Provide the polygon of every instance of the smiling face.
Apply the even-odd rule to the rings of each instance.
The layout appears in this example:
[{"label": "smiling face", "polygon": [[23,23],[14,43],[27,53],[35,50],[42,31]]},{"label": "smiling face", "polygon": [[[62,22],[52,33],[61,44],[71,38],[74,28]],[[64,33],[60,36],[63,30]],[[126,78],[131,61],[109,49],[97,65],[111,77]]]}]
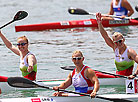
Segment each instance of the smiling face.
[{"label": "smiling face", "polygon": [[19,37],[17,41],[17,45],[19,49],[22,53],[27,51],[28,53],[28,39],[24,36],[20,37]]},{"label": "smiling face", "polygon": [[82,52],[78,50],[77,50],[73,52],[72,56],[72,60],[76,66],[83,65],[83,62],[84,58]]},{"label": "smiling face", "polygon": [[112,36],[114,44],[119,48],[122,48],[124,46],[124,42],[125,40],[122,34],[118,32],[116,32],[113,34],[113,38]]}]

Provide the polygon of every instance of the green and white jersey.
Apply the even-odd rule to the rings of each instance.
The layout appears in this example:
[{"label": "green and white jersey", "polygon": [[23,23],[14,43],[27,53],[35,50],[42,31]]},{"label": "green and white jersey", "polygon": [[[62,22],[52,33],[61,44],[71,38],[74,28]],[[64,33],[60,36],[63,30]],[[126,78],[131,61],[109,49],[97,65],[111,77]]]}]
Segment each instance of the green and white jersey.
[{"label": "green and white jersey", "polygon": [[[27,60],[27,56],[31,54],[34,55],[30,52],[23,58],[24,59],[20,58],[20,70],[22,71],[22,75],[25,76],[31,73],[32,72],[28,72],[27,70],[29,65],[28,66]],[[36,63],[33,67],[33,71],[37,72],[37,65]]]},{"label": "green and white jersey", "polygon": [[134,63],[134,60],[129,59],[127,54],[128,50],[128,48],[126,48],[126,49],[122,55],[119,54],[119,50],[117,47],[115,50],[115,63],[117,70],[117,71],[121,71],[129,68],[134,65],[135,61]]}]

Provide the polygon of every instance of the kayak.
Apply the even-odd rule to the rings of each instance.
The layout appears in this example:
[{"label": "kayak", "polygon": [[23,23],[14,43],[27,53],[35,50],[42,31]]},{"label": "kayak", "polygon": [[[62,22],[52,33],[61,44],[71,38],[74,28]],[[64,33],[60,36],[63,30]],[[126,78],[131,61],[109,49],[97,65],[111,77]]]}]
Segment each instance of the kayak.
[{"label": "kayak", "polygon": [[86,96],[78,96],[62,97],[56,97],[52,96],[48,97],[44,97],[38,96],[40,97],[35,97],[19,98],[10,98],[0,99],[0,102],[133,102],[138,100],[138,94],[106,94],[102,95],[96,95],[98,96],[97,98],[93,98],[91,99],[90,97]]},{"label": "kayak", "polygon": [[[48,101],[52,102],[50,101],[59,102],[79,102],[77,101],[83,102],[87,102],[87,101],[90,102],[90,96],[89,94],[76,92],[62,89],[57,90],[62,92],[73,93],[68,97],[50,97],[41,99],[40,97],[30,98],[32,99],[26,98],[19,98],[0,99],[0,102],[15,102],[13,101],[19,102],[17,101],[22,102],[39,102]],[[138,99],[138,95],[136,94],[132,95],[134,94],[129,95],[131,94],[110,94],[111,95],[107,94],[102,94],[105,96],[100,95],[96,95],[96,98],[93,99],[94,102],[98,102],[102,100],[117,102],[131,102]],[[8,84],[14,87],[18,87],[22,88],[20,87],[27,88],[37,88],[39,87],[51,90],[53,90],[53,88],[51,87],[40,85],[36,83],[31,81],[31,80],[21,77],[11,77],[7,79],[8,83]],[[131,83],[135,82],[130,81],[127,86],[127,89],[134,90],[137,90],[137,87],[136,87]],[[81,95],[86,96],[88,97],[84,97],[80,96]],[[83,101],[82,101],[82,97],[83,99]],[[137,93],[136,91],[134,92]],[[118,79],[117,77],[116,79]],[[135,85],[137,85],[136,83]],[[133,88],[134,86],[135,88]],[[128,93],[128,91],[126,92]],[[70,97],[71,96],[73,97]],[[79,97],[76,97],[77,96]]]},{"label": "kayak", "polygon": [[[36,24],[20,25],[15,26],[15,30],[16,32],[25,31],[40,31],[44,30],[59,29],[66,29],[70,28],[85,27],[98,27],[96,19],[88,19],[86,20],[80,20],[64,21],[58,22],[46,23]],[[132,19],[126,19],[122,20],[103,20],[102,23],[104,27],[114,27],[125,26],[129,26],[138,25],[138,20]]]},{"label": "kayak", "polygon": [[[110,86],[125,85],[125,78],[99,78],[100,85],[103,86],[108,86],[106,85]],[[3,82],[0,82],[0,87],[3,93],[4,92],[16,90],[29,90],[34,89],[32,90],[37,89],[45,89],[43,88],[38,88],[40,87],[34,88],[16,88],[9,85],[7,81]],[[55,86],[59,85],[64,82],[64,79],[56,79],[54,80],[41,80],[33,81],[37,84],[43,86]]]},{"label": "kayak", "polygon": [[[126,76],[117,75],[109,73],[96,70],[94,70],[95,73],[99,80],[101,86],[110,86],[123,85],[124,87],[125,83],[125,82],[127,78]],[[15,90],[29,90],[33,89],[34,91],[34,88],[30,87],[32,88],[24,88],[20,87],[22,88],[18,87],[18,89],[16,86],[16,88],[12,86],[8,83],[8,79],[13,78],[14,78],[14,82],[15,80],[19,80],[18,79],[18,77],[8,77],[4,76],[0,76],[0,87],[2,91],[3,92]],[[64,82],[66,80],[64,79],[52,79],[48,80],[40,80],[32,81],[39,85],[44,86],[57,86]],[[71,70],[71,71],[76,67],[74,66],[67,66],[63,67],[60,67],[65,70]],[[35,86],[35,89],[43,89],[38,87],[36,88]],[[21,78],[20,80],[23,78],[21,77],[19,77],[20,78]]]}]

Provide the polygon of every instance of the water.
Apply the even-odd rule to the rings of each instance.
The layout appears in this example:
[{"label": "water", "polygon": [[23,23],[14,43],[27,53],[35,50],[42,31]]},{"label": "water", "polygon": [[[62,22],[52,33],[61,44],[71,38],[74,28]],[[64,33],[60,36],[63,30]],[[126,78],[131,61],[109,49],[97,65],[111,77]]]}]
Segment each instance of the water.
[{"label": "water", "polygon": [[[66,78],[69,72],[61,69],[60,66],[68,66],[73,64],[71,60],[71,56],[73,51],[79,49],[84,53],[85,59],[84,63],[94,69],[104,71],[115,73],[114,56],[112,49],[108,47],[105,43],[98,30],[93,30],[90,28],[86,28],[84,32],[82,28],[76,30],[76,29],[61,30],[53,31],[28,32],[15,32],[15,25],[30,24],[61,21],[74,20],[84,19],[95,18],[94,16],[88,16],[70,15],[67,11],[68,7],[73,7],[82,8],[90,12],[99,12],[106,13],[109,11],[109,7],[111,0],[105,0],[101,2],[101,0],[12,0],[14,1],[8,0],[1,0],[0,7],[1,12],[0,21],[0,25],[4,24],[11,20],[18,10],[24,10],[30,13],[28,17],[20,21],[18,21],[2,29],[2,31],[9,40],[14,44],[16,44],[16,39],[19,37],[24,35],[28,37],[30,44],[29,49],[36,55],[38,62],[38,71],[37,78],[38,80],[45,79],[62,79]],[[19,65],[19,56],[14,55],[11,51],[7,49],[0,39],[0,55],[1,75],[10,77],[13,76],[21,76],[21,73],[18,67]],[[123,33],[126,39],[127,45],[132,47],[138,53],[138,26],[131,26],[129,27],[107,28],[106,29],[110,37],[115,30],[119,31]],[[13,91],[2,93],[0,96],[0,98],[11,97],[19,97],[38,96],[50,95],[53,93],[48,90],[36,90],[38,91],[33,90],[33,91]],[[125,90],[124,87],[120,88],[121,87],[104,87],[100,89],[99,93],[103,94],[104,93],[124,93]],[[129,0],[133,8],[138,4],[138,0]],[[134,17],[138,17],[138,14],[135,10]]]}]

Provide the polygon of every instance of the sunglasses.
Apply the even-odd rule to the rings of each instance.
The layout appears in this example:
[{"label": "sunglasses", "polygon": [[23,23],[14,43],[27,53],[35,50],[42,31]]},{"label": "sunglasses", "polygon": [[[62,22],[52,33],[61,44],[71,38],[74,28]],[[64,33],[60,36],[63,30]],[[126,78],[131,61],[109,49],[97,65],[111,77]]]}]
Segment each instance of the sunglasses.
[{"label": "sunglasses", "polygon": [[76,60],[80,60],[84,57],[74,57],[71,59]]},{"label": "sunglasses", "polygon": [[117,41],[114,41],[115,44],[119,43],[117,42],[122,43],[123,39],[121,39]]},{"label": "sunglasses", "polygon": [[18,43],[17,46],[21,46],[19,45],[23,46],[27,44],[28,43]]}]

